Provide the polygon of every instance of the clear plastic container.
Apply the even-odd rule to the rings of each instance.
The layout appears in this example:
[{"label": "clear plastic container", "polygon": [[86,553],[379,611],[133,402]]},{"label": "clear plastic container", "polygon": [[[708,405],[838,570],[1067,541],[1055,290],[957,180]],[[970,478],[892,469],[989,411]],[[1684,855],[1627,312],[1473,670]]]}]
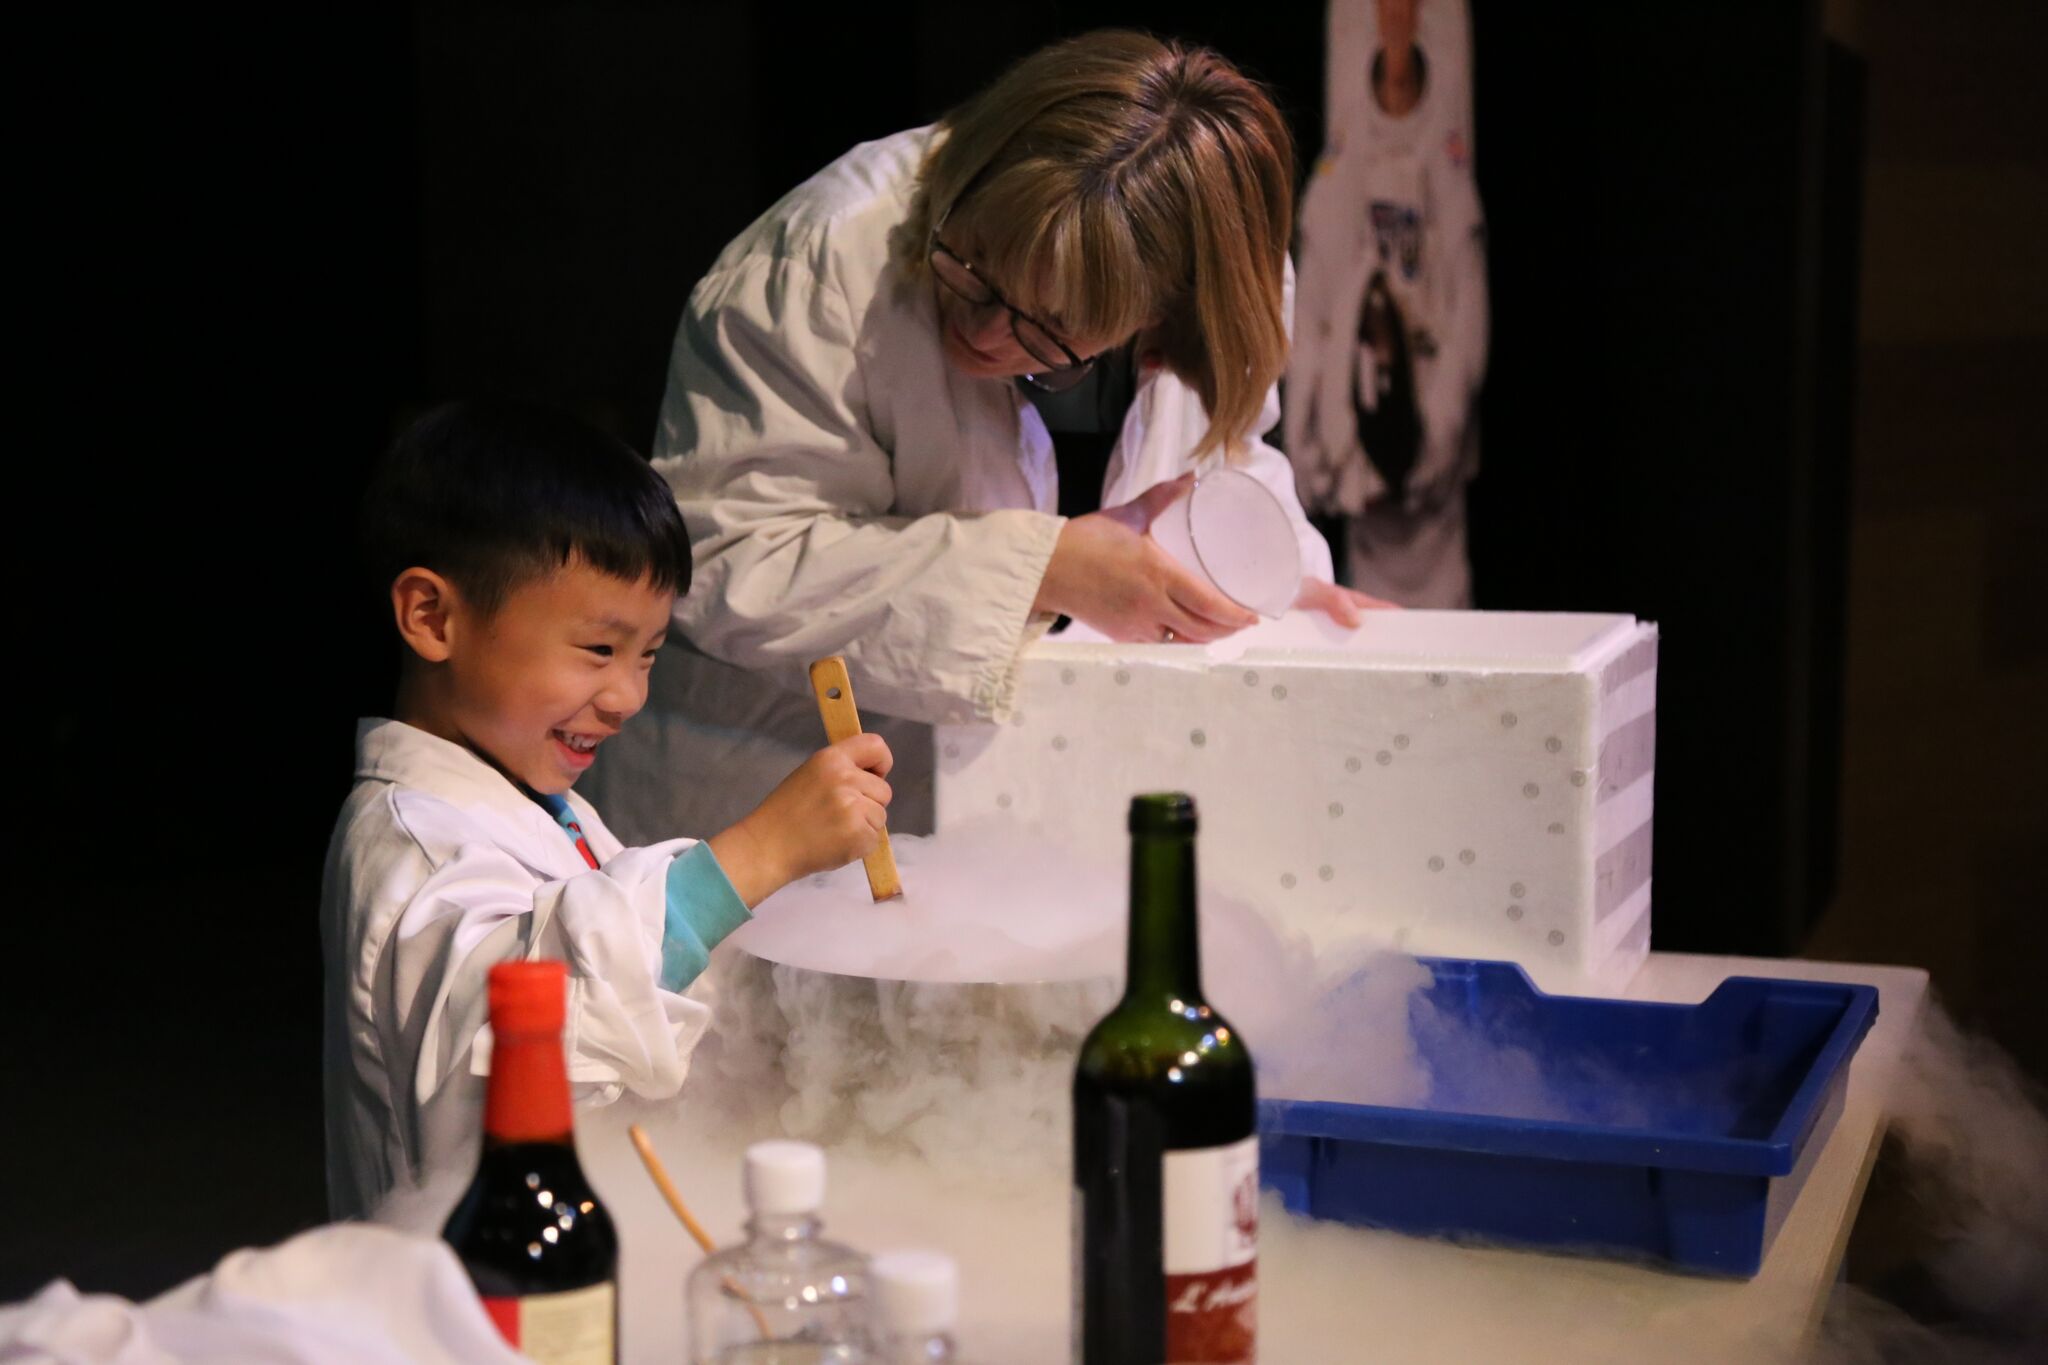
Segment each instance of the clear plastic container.
[{"label": "clear plastic container", "polygon": [[951,1258],[937,1252],[903,1251],[879,1255],[871,1262],[871,1280],[877,1313],[877,1365],[962,1365],[952,1335],[957,1315],[958,1293],[957,1267]]},{"label": "clear plastic container", "polygon": [[754,1144],[746,1152],[743,1189],[750,1214],[745,1241],[708,1256],[690,1275],[687,1288],[688,1331],[693,1365],[872,1365],[868,1259],[850,1248],[821,1237],[818,1213],[824,1194],[824,1153],[809,1143],[774,1141]]}]

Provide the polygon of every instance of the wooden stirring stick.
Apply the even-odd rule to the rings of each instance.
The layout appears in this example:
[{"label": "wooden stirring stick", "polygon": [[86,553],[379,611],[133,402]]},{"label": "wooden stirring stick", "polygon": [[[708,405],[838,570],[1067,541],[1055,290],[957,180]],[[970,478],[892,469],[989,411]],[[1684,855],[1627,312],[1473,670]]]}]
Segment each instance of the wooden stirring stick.
[{"label": "wooden stirring stick", "polygon": [[[715,1243],[684,1203],[654,1149],[650,1138],[638,1123],[628,1127],[628,1134],[653,1182],[687,1231],[708,1256],[717,1250]],[[764,1340],[772,1336],[772,1329],[761,1309],[729,1275],[722,1280],[724,1289],[746,1305]]]},{"label": "wooden stirring stick", "polygon": [[[810,664],[809,676],[819,707],[829,742],[836,743],[863,732],[844,658],[835,654]],[[873,901],[881,902],[904,894],[900,877],[885,828],[875,850],[866,856],[864,863]]]}]

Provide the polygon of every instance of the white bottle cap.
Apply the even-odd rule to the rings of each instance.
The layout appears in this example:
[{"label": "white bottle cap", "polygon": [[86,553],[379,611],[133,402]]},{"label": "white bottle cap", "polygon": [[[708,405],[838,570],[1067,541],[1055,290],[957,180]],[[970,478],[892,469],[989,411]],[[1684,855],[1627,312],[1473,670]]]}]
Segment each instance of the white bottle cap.
[{"label": "white bottle cap", "polygon": [[822,1207],[825,1185],[825,1166],[823,1150],[807,1142],[775,1140],[756,1143],[746,1148],[743,1171],[743,1195],[751,1212],[776,1216],[808,1214]]},{"label": "white bottle cap", "polygon": [[941,1253],[915,1250],[886,1253],[873,1257],[869,1268],[885,1329],[899,1336],[930,1336],[951,1331],[958,1313],[958,1275],[954,1259]]}]

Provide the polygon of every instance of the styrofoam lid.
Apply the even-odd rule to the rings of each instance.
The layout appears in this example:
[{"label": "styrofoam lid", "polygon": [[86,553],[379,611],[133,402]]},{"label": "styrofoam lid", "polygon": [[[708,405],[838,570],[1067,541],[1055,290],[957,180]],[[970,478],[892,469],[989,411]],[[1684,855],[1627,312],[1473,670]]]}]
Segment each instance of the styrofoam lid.
[{"label": "styrofoam lid", "polygon": [[901,1336],[929,1336],[952,1331],[958,1312],[958,1274],[953,1258],[938,1252],[911,1250],[880,1254],[872,1259],[869,1271],[886,1331]]},{"label": "styrofoam lid", "polygon": [[748,1207],[753,1213],[784,1216],[812,1213],[822,1206],[825,1188],[825,1164],[823,1150],[811,1143],[774,1139],[756,1143],[746,1148],[743,1171],[743,1194]]}]

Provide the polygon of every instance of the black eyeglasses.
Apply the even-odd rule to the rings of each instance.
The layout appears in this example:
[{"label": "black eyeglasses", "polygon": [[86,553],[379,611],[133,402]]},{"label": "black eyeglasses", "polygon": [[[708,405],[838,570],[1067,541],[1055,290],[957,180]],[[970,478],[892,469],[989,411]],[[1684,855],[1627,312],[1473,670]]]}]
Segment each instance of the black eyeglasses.
[{"label": "black eyeglasses", "polygon": [[1095,357],[1083,359],[1060,341],[1045,325],[1012,305],[963,258],[934,235],[928,259],[932,272],[945,288],[973,306],[999,305],[1007,311],[1014,337],[1027,354],[1047,368],[1043,371],[1025,374],[1024,381],[1045,392],[1064,392],[1081,382],[1095,365]]}]

